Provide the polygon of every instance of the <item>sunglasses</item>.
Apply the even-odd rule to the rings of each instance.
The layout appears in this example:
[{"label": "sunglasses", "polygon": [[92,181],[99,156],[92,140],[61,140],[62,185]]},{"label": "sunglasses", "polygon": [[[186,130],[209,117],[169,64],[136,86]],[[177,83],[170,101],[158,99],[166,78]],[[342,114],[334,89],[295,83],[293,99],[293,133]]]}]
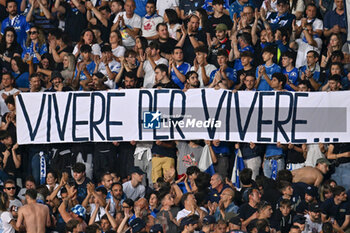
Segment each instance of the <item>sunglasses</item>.
[{"label": "sunglasses", "polygon": [[29,31],[30,36],[31,35],[39,33],[36,31]]},{"label": "sunglasses", "polygon": [[11,190],[15,190],[17,188],[15,187],[7,187],[4,189]]}]

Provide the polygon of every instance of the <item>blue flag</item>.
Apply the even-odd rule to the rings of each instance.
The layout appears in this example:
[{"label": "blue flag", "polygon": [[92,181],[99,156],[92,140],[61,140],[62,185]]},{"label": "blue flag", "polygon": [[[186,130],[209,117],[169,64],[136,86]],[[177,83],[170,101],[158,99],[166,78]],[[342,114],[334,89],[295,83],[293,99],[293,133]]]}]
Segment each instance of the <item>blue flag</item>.
[{"label": "blue flag", "polygon": [[235,152],[236,156],[233,170],[231,178],[232,183],[233,183],[236,188],[240,188],[240,184],[239,175],[240,171],[241,171],[245,168],[244,163],[244,162],[241,151],[240,149],[236,149]]},{"label": "blue flag", "polygon": [[200,158],[198,166],[201,171],[204,172],[205,172],[211,175],[215,174],[215,172],[212,160],[210,153],[209,146],[207,145],[205,145],[202,152],[201,158]]}]

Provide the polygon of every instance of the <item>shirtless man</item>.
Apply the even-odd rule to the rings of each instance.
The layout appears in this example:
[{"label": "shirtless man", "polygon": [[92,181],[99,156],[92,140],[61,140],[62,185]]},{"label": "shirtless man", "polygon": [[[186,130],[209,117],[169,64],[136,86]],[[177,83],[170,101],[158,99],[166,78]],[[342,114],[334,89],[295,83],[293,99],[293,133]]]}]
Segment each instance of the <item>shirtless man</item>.
[{"label": "shirtless man", "polygon": [[34,189],[27,189],[25,195],[25,197],[27,204],[22,207],[18,209],[18,218],[16,226],[18,228],[22,227],[22,222],[25,227],[27,233],[46,233],[46,227],[49,227],[51,224],[49,210],[47,206],[42,204],[36,203],[37,191]]},{"label": "shirtless man", "polygon": [[318,187],[322,183],[323,179],[323,175],[327,173],[331,164],[326,158],[319,158],[316,162],[316,167],[311,167],[309,166],[298,169],[292,171],[293,177],[293,183],[301,182]]}]

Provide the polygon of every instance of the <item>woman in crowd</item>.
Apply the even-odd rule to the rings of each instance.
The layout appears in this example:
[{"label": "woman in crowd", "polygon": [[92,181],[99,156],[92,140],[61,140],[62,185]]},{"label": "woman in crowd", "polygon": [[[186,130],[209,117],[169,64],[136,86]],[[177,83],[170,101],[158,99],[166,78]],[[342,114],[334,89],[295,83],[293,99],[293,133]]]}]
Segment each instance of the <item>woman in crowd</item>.
[{"label": "woman in crowd", "polygon": [[28,67],[19,56],[18,56],[11,58],[11,65],[12,75],[14,76],[15,80],[15,85],[17,88],[18,89],[22,91],[28,91],[29,89],[29,76]]},{"label": "woman in crowd", "polygon": [[177,39],[177,33],[181,26],[179,23],[180,21],[177,14],[175,10],[171,9],[166,9],[165,11],[164,18],[164,22],[167,23],[169,35],[170,38]]},{"label": "woman in crowd", "polygon": [[124,46],[122,46],[122,39],[121,34],[119,30],[115,30],[110,33],[109,42],[111,46],[112,50],[112,52],[117,61],[120,61],[120,58],[124,56],[125,50],[126,50]]},{"label": "woman in crowd", "polygon": [[63,69],[61,72],[62,75],[65,81],[64,82],[67,86],[71,86],[72,80],[74,75],[75,67],[75,58],[73,54],[67,53],[69,54],[65,54],[63,58]]},{"label": "woman in crowd", "polygon": [[97,43],[95,35],[91,29],[87,29],[82,32],[81,40],[80,38],[80,40],[74,48],[73,53],[73,54],[76,58],[80,58],[77,60],[81,60],[82,58],[80,49],[83,44],[91,46],[92,52],[93,55],[97,56],[101,56],[101,49],[98,43]]},{"label": "woman in crowd", "polygon": [[41,56],[48,51],[46,43],[44,34],[42,32],[38,27],[34,26],[28,31],[27,41],[26,42],[26,46],[22,54],[22,58],[26,61],[28,60],[35,64],[37,64],[41,61],[42,57]]},{"label": "woman in crowd", "polygon": [[23,50],[17,41],[17,35],[13,27],[7,27],[4,32],[4,34],[1,40],[0,45],[0,68],[4,71],[10,71],[11,67],[10,60],[15,56],[21,56]]}]

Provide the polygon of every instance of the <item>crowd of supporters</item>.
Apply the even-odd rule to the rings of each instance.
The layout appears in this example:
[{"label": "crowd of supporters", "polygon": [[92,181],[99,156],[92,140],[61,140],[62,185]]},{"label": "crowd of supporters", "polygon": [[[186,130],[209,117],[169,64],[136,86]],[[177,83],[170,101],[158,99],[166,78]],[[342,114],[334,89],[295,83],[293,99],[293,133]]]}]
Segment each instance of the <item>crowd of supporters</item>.
[{"label": "crowd of supporters", "polygon": [[[199,140],[186,141],[124,142],[18,145],[16,133],[16,96],[24,92],[101,91],[119,89],[148,88],[168,88],[185,90],[197,88],[225,89],[235,91],[345,91],[349,89],[350,44],[346,42],[347,30],[346,14],[343,0],[104,0],[0,0],[1,39],[0,44],[0,119],[0,232],[13,233],[17,231],[38,232],[87,232],[176,233],[275,232],[279,233],[350,232],[350,202],[347,197],[350,187],[350,143],[280,144],[265,144]],[[235,158],[238,151],[242,154],[245,167],[239,174],[240,185],[234,185],[231,179]],[[200,158],[209,155],[214,164],[215,174],[208,174],[198,168]]]}]

